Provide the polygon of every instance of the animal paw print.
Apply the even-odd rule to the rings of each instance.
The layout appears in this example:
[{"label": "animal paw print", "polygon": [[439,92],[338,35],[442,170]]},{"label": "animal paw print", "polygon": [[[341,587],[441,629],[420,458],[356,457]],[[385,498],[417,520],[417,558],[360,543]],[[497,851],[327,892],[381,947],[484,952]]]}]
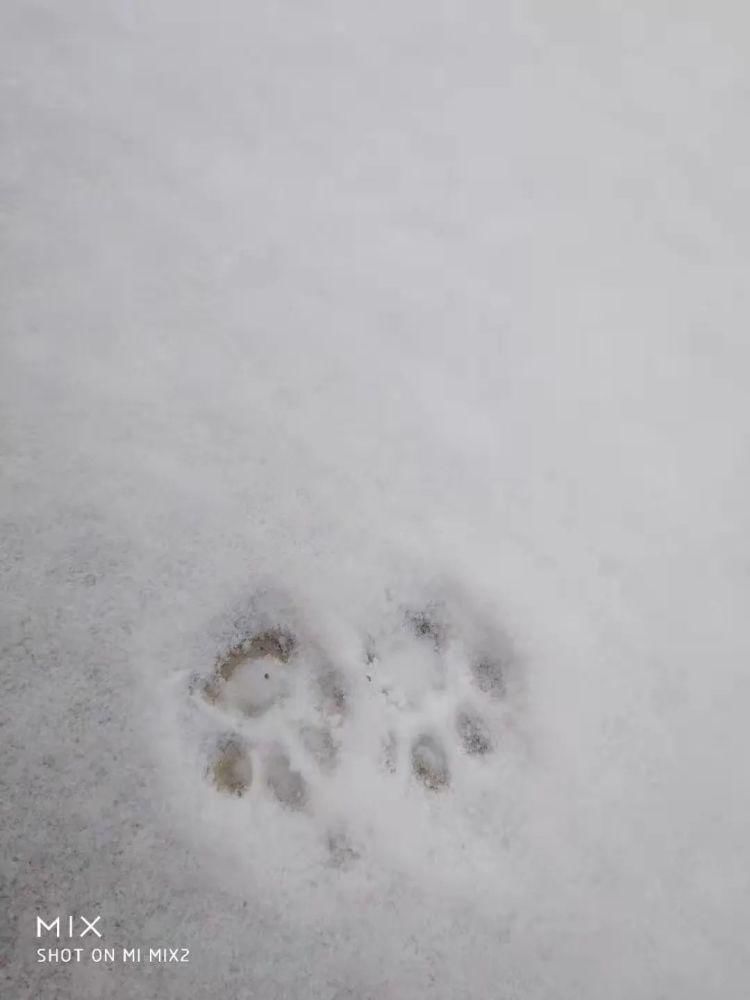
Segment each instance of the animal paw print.
[{"label": "animal paw print", "polygon": [[[217,658],[210,671],[193,687],[199,704],[215,721],[217,734],[206,774],[218,793],[239,798],[269,797],[285,810],[321,823],[331,865],[347,868],[361,856],[362,845],[353,841],[347,828],[345,787],[373,788],[372,796],[365,796],[367,807],[377,812],[382,777],[399,795],[445,798],[461,787],[484,762],[502,749],[510,706],[508,677],[515,667],[509,647],[486,630],[475,628],[445,602],[429,602],[419,607],[397,607],[360,640],[361,655],[339,656],[308,636],[307,630],[280,614],[251,621]],[[336,814],[326,815],[327,804],[337,799],[344,805]]]},{"label": "animal paw print", "polygon": [[[279,715],[294,692],[298,664],[296,636],[287,628],[275,625],[250,632],[219,655],[209,676],[202,679],[197,687],[203,703],[214,711],[218,720],[232,728],[218,736],[207,773],[218,792],[239,797],[250,793],[253,788],[263,788],[283,807],[297,811],[304,810],[308,802],[308,787],[304,776],[294,764],[286,744],[283,720]],[[322,765],[330,756],[334,749],[325,729],[311,725],[301,726],[300,735],[310,754],[319,758]]]},{"label": "animal paw print", "polygon": [[429,792],[442,792],[450,788],[459,765],[472,758],[478,760],[494,753],[500,741],[503,728],[510,656],[500,643],[471,643],[445,604],[435,602],[416,609],[408,608],[402,612],[402,628],[393,628],[376,642],[371,636],[368,641],[368,678],[384,701],[390,727],[385,743],[384,764],[391,773],[398,773],[398,748],[405,740],[409,746],[408,765],[412,778]]},{"label": "animal paw print", "polygon": [[260,716],[285,696],[289,683],[288,665],[297,641],[289,632],[278,627],[254,634],[233,647],[217,661],[214,671],[203,685],[203,694],[208,701],[226,708],[236,710],[249,717]]}]

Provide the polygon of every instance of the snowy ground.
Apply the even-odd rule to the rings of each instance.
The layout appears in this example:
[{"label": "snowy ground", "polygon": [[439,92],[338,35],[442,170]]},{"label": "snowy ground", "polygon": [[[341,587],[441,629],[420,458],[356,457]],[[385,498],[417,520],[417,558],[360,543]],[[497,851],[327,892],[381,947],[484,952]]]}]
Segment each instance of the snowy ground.
[{"label": "snowy ground", "polygon": [[[313,0],[4,1],[0,14],[2,276],[0,544],[2,548],[1,959],[9,1000],[355,1000],[744,1000],[750,988],[750,674],[750,290],[749,15],[740,3],[508,2]],[[102,914],[103,946],[190,948],[190,963],[37,963],[35,918]]]}]

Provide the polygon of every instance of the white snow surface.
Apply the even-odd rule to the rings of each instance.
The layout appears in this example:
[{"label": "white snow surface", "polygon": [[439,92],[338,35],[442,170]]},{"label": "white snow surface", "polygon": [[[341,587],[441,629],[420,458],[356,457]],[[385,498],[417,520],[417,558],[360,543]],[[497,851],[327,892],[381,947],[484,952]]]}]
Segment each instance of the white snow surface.
[{"label": "white snow surface", "polygon": [[[499,2],[318,0],[132,0],[5,0],[0,11],[2,338],[0,344],[1,747],[2,965],[9,1000],[345,1000],[706,1000],[745,1000],[750,988],[750,283],[750,14],[742,3]],[[199,687],[265,601],[299,641],[297,657],[261,720],[204,696]],[[189,964],[37,964],[36,914],[102,914],[105,946],[190,947]],[[320,714],[312,680],[315,664],[334,664],[348,686],[347,719],[333,719],[336,767],[318,767],[302,737]],[[253,780],[246,796],[222,795],[209,780],[211,752],[226,733],[238,733],[253,746]],[[263,786],[263,759],[283,745],[308,783],[304,809],[284,808]],[[423,789],[408,766],[408,741],[437,732],[451,768],[449,788]],[[470,679],[471,656],[489,640],[512,674],[508,692],[494,701]],[[488,722],[494,745],[481,759],[460,751],[453,721],[468,699]],[[408,614],[437,606],[451,634],[440,650],[409,632]],[[243,698],[261,698],[258,674],[232,682]],[[393,772],[381,760],[391,730],[402,754]]]}]

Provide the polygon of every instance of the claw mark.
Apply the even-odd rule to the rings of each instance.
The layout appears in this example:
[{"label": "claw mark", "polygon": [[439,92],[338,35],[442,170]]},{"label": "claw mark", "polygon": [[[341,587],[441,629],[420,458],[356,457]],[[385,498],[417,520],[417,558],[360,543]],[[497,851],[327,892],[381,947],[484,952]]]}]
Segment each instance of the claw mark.
[{"label": "claw mark", "polygon": [[365,642],[365,657],[368,665],[372,665],[377,659],[377,651],[375,641],[371,635],[367,635]]},{"label": "claw mark", "polygon": [[398,741],[395,733],[392,730],[388,735],[388,737],[384,744],[383,751],[383,762],[387,770],[391,773],[395,773],[397,768],[398,756]]}]

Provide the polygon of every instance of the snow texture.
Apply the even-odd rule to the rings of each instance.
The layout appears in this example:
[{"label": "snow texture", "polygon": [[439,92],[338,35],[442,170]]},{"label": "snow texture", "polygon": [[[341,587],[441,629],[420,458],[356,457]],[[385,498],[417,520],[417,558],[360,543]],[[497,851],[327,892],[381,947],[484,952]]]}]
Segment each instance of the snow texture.
[{"label": "snow texture", "polygon": [[[749,15],[744,4],[417,0],[216,0],[5,0],[0,9],[2,338],[0,342],[1,573],[0,970],[8,1000],[562,1000],[745,1000],[750,982],[750,554]],[[107,947],[190,947],[189,964],[37,964],[35,916],[100,913]]]}]

